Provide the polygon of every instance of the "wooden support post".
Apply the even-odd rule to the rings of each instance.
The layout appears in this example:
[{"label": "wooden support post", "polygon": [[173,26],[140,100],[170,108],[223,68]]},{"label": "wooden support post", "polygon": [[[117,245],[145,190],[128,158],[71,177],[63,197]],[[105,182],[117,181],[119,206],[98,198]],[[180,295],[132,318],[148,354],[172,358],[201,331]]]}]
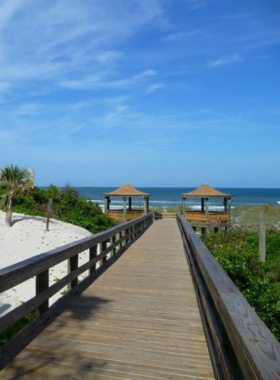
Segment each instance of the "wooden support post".
[{"label": "wooden support post", "polygon": [[[47,270],[41,273],[36,276],[36,295],[37,295],[45,290],[49,287],[49,270]],[[37,314],[40,315],[47,311],[49,307],[49,302],[48,300],[43,303],[43,304],[39,306],[37,310]]]},{"label": "wooden support post", "polygon": [[49,231],[49,226],[50,216],[52,212],[53,201],[54,200],[50,198],[48,202],[47,213],[46,227],[46,231]]},{"label": "wooden support post", "polygon": [[[119,241],[121,237],[120,233],[117,233],[116,236],[116,240]],[[121,249],[121,245],[119,242],[117,246],[117,251]]]},{"label": "wooden support post", "polygon": [[205,210],[205,202],[204,198],[201,198],[201,211],[204,212]]},{"label": "wooden support post", "polygon": [[126,245],[127,244],[128,244],[130,240],[129,237],[129,232],[130,230],[129,229],[125,229],[126,240],[125,238]]},{"label": "wooden support post", "polygon": [[230,220],[231,216],[231,200],[229,197],[227,200],[227,212]]},{"label": "wooden support post", "polygon": [[205,198],[205,213],[206,221],[210,220],[209,219],[209,209],[208,198]]},{"label": "wooden support post", "polygon": [[[107,241],[103,241],[101,245],[102,249],[101,248],[101,252],[102,254],[105,249],[106,251],[107,246]],[[107,257],[106,256],[102,258],[101,261],[101,265],[102,265],[107,261]]]},{"label": "wooden support post", "polygon": [[182,197],[182,215],[185,219],[186,217],[186,197]]},{"label": "wooden support post", "polygon": [[259,253],[261,263],[266,261],[266,234],[265,215],[263,209],[261,212],[260,210],[259,221]]},{"label": "wooden support post", "polygon": [[[91,260],[97,257],[97,246],[93,246],[95,247],[91,247],[89,251],[89,259]],[[96,268],[96,264],[95,264],[90,268],[89,273],[91,274],[95,272]]]},{"label": "wooden support post", "polygon": [[228,211],[228,198],[224,198],[224,212],[227,213]]},{"label": "wooden support post", "polygon": [[126,202],[127,198],[125,197],[123,197],[123,221],[125,222],[127,218],[127,212],[126,205],[127,207]]},{"label": "wooden support post", "polygon": [[149,198],[148,197],[144,197],[144,214],[145,216],[148,212],[148,200]]},{"label": "wooden support post", "polygon": [[[76,255],[68,259],[68,273],[70,273],[74,271],[74,270],[78,268],[78,255]],[[74,288],[74,287],[78,285],[78,278],[74,278],[68,286],[68,290],[70,290]]]},{"label": "wooden support post", "polygon": [[[111,239],[112,246],[113,245],[114,245],[116,241],[116,235],[113,235]],[[116,247],[114,248],[113,249],[111,253],[111,256],[115,255],[117,251],[117,248]]]},{"label": "wooden support post", "polygon": [[130,212],[132,209],[132,197],[129,197],[128,200],[128,208]]},{"label": "wooden support post", "polygon": [[110,198],[109,197],[105,197],[105,205],[104,212],[107,213],[109,211],[110,207]]}]

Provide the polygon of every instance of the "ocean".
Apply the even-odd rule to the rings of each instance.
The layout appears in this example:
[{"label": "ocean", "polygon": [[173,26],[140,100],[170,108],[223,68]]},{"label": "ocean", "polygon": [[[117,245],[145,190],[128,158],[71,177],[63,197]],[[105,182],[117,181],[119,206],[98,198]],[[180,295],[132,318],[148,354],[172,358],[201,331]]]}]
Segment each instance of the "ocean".
[{"label": "ocean", "polygon": [[[280,189],[272,188],[216,188],[221,192],[233,195],[231,203],[232,207],[252,206],[265,205],[272,205],[280,207]],[[137,189],[150,194],[150,207],[158,207],[181,206],[181,194],[194,190],[194,188],[166,187],[137,187]],[[80,196],[87,198],[103,207],[104,205],[104,199],[102,194],[117,189],[114,187],[75,187]],[[223,198],[209,198],[209,208],[218,209],[223,207]],[[200,198],[187,198],[186,205],[188,207],[198,208],[200,205]],[[111,203],[112,209],[122,204],[123,202],[121,197],[117,198],[112,198]],[[134,197],[131,203],[136,206],[143,206],[143,199],[140,197]]]}]

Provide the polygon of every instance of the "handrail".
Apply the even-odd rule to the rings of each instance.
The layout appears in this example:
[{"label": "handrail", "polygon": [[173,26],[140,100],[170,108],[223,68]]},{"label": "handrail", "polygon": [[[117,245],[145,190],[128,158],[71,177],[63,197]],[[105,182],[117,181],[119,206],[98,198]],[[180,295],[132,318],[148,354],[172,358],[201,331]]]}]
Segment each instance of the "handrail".
[{"label": "handrail", "polygon": [[[31,278],[36,277],[36,295],[26,302],[0,317],[0,334],[5,331],[26,315],[37,310],[38,318],[30,324],[34,326],[41,323],[55,312],[55,308],[68,298],[74,294],[80,293],[84,290],[110,266],[115,262],[120,255],[153,223],[153,214],[149,213],[148,215],[142,216],[125,223],[104,231],[52,250],[38,255],[0,270],[0,293],[12,288]],[[68,274],[49,287],[49,270],[56,265],[67,260],[68,262]],[[68,292],[57,300],[50,308],[49,306],[49,299],[64,288],[68,286]],[[88,261],[79,267],[79,254],[89,249],[89,254]],[[9,342],[0,351],[6,358],[9,356]],[[26,328],[11,340],[19,342],[21,334],[26,337],[27,333]],[[88,270],[88,276],[78,283],[78,276]],[[0,367],[5,361],[0,360]],[[15,343],[10,346],[15,346]]]},{"label": "handrail", "polygon": [[182,216],[176,215],[183,241],[187,259],[191,269],[198,301],[212,361],[217,379],[280,379],[280,344],[252,308],[210,252],[196,234],[189,223]]}]

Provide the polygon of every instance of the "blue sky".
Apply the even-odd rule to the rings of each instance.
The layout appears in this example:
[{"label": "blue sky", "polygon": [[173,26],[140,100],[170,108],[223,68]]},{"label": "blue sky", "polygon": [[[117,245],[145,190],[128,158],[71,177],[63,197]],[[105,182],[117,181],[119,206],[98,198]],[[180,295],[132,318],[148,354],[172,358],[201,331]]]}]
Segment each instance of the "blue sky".
[{"label": "blue sky", "polygon": [[215,187],[280,187],[280,4],[279,0],[69,0],[0,0],[0,167],[11,163],[35,169],[37,185],[45,186],[53,183],[60,186],[67,183],[74,186],[119,186],[129,182],[135,186],[169,186],[196,187],[206,182]]}]

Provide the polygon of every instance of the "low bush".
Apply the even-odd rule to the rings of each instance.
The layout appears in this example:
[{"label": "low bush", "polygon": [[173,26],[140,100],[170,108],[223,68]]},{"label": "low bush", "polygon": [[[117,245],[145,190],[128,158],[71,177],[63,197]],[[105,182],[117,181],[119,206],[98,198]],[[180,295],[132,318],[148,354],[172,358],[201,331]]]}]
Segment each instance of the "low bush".
[{"label": "low bush", "polygon": [[267,231],[267,261],[263,263],[259,261],[258,246],[258,233],[242,229],[231,229],[231,230],[205,236],[204,241],[208,248],[230,277],[254,309],[278,339],[280,339],[280,284],[279,280],[280,246],[280,234],[274,231]]},{"label": "low bush", "polygon": [[24,194],[16,195],[13,200],[13,211],[29,215],[46,216],[47,214],[48,203],[49,199],[53,200],[51,217],[57,219],[80,226],[94,233],[100,232],[113,226],[117,223],[103,213],[100,207],[89,200],[80,197],[76,191],[69,187],[61,189],[53,185],[52,185],[45,189],[37,187],[31,188]]}]

